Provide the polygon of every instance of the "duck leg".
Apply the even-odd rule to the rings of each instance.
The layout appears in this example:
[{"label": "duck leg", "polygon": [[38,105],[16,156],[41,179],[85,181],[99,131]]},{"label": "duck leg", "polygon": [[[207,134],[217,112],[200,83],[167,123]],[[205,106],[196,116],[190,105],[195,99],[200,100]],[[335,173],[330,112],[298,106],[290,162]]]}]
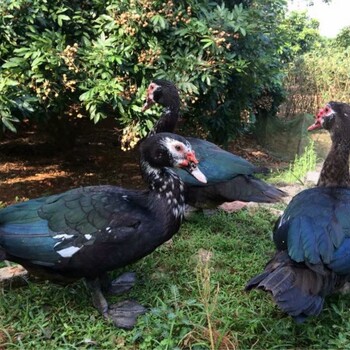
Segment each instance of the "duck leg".
[{"label": "duck leg", "polygon": [[137,317],[140,315],[145,313],[147,309],[135,301],[129,300],[119,302],[115,304],[109,305],[102,292],[102,284],[99,278],[94,279],[86,279],[86,283],[91,292],[93,304],[102,315],[106,318],[111,319],[116,327],[121,328],[128,329],[132,329],[136,323]]},{"label": "duck leg", "polygon": [[101,282],[99,278],[94,279],[90,279],[86,278],[85,280],[87,286],[91,293],[93,305],[105,318],[108,318],[108,305],[107,301],[104,296],[101,289]]},{"label": "duck leg", "polygon": [[107,273],[103,275],[100,279],[102,284],[102,289],[108,293],[114,295],[119,295],[124,293],[128,291],[135,285],[136,281],[136,273],[134,272],[126,272],[119,276],[115,279],[111,281]]}]

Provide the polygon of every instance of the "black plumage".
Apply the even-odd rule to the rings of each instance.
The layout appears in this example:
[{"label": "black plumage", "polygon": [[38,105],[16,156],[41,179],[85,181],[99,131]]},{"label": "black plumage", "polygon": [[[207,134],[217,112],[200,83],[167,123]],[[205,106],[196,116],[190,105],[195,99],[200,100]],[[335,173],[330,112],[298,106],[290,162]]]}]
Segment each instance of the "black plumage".
[{"label": "black plumage", "polygon": [[[253,176],[266,170],[256,166],[241,157],[235,155],[222,149],[214,144],[205,140],[191,137],[185,137],[191,144],[200,163],[200,168],[207,178],[207,184],[200,183],[181,170],[177,171],[186,185],[186,203],[198,208],[213,208],[225,202],[229,202],[237,200],[247,202],[264,202],[271,203],[279,201],[286,193],[267,183]],[[158,120],[150,134],[167,131],[173,133],[179,117],[180,103],[179,93],[173,83],[167,80],[157,79],[152,82],[148,87],[146,101],[143,110],[147,110],[155,103],[162,105],[165,109],[160,119]]]},{"label": "black plumage", "polygon": [[343,103],[331,102],[318,113],[315,123],[309,127],[309,131],[323,127],[330,132],[332,143],[331,149],[324,163],[320,176],[317,187],[305,190],[296,195],[289,204],[283,214],[276,223],[273,236],[277,251],[275,255],[266,266],[264,272],[254,277],[248,283],[245,289],[250,290],[256,288],[271,292],[274,300],[279,307],[297,321],[303,321],[308,316],[317,315],[322,311],[324,300],[326,296],[339,290],[350,278],[350,192],[349,169],[350,139],[350,106]]},{"label": "black plumage", "polygon": [[68,283],[84,277],[92,292],[94,304],[105,317],[112,318],[116,325],[130,328],[134,324],[136,315],[146,310],[137,304],[128,304],[129,308],[124,307],[131,317],[119,317],[118,309],[114,307],[109,308],[101,290],[106,281],[106,272],[125,266],[149,254],[160,245],[171,238],[179,229],[184,213],[184,201],[183,184],[172,168],[182,167],[201,180],[206,181],[196,166],[197,161],[188,142],[180,136],[168,133],[159,133],[142,142],[140,163],[142,172],[151,189],[147,191],[136,191],[113,186],[96,186],[77,188],[60,194],[31,200],[10,206],[0,211],[0,260],[6,259],[21,264],[32,273],[55,282]]}]

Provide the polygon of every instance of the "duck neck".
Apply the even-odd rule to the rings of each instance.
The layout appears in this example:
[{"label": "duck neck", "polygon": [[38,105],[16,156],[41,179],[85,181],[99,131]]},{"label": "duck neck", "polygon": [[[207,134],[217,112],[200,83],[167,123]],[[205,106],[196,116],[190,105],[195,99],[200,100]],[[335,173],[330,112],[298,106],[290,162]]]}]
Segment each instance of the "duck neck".
[{"label": "duck neck", "polygon": [[350,187],[349,161],[350,149],[350,142],[333,142],[330,151],[325,159],[317,186],[332,187]]},{"label": "duck neck", "polygon": [[152,130],[151,131],[149,136],[162,132],[174,132],[179,116],[179,100],[178,103],[174,103],[169,105],[165,107],[162,114],[160,118],[155,124]]},{"label": "duck neck", "polygon": [[151,193],[156,196],[157,200],[163,200],[164,205],[169,216],[169,220],[175,220],[179,225],[183,219],[185,208],[184,185],[180,178],[169,168],[162,168],[160,169],[151,167],[147,162],[143,161],[141,164],[141,168],[144,179],[149,185]]}]

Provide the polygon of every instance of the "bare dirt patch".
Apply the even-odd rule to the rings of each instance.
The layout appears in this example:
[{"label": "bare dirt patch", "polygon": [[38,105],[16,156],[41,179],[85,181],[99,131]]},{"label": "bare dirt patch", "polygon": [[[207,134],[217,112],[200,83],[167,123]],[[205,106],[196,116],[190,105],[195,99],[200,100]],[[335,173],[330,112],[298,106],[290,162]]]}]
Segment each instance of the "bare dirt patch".
[{"label": "bare dirt patch", "polygon": [[117,131],[109,125],[102,123],[96,126],[87,121],[81,123],[75,146],[70,149],[64,151],[56,149],[48,142],[46,137],[35,130],[21,130],[18,135],[6,134],[0,142],[0,200],[8,204],[19,200],[57,193],[76,187],[92,185],[99,185],[110,184],[119,186],[139,188],[143,186],[139,171],[137,150],[126,152],[121,151]]},{"label": "bare dirt patch", "polygon": [[[145,188],[140,174],[138,163],[139,158],[138,150],[125,152],[120,149],[119,134],[111,122],[102,122],[96,125],[87,120],[79,123],[78,132],[75,146],[67,150],[62,151],[52,146],[46,136],[34,128],[27,128],[20,130],[18,134],[6,133],[0,141],[0,200],[6,204],[11,204],[18,201],[62,192],[69,189],[82,186],[110,184],[130,188]],[[229,150],[236,154],[244,157],[255,164],[270,167],[283,166],[284,164],[273,158],[257,144],[253,137],[245,136],[229,144]]]}]

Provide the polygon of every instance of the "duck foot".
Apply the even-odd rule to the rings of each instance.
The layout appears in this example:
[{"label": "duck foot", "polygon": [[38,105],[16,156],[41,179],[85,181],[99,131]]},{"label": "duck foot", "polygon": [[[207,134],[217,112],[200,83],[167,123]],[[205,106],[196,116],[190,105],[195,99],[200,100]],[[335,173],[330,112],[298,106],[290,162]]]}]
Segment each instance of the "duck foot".
[{"label": "duck foot", "polygon": [[110,282],[107,291],[109,294],[118,295],[122,294],[128,291],[135,285],[136,281],[136,273],[132,272],[126,272]]},{"label": "duck foot", "polygon": [[[116,304],[108,305],[107,301],[104,296],[101,290],[101,283],[100,278],[90,279],[86,278],[86,284],[91,292],[93,304],[104,317],[112,321],[116,327],[127,329],[132,329],[136,323],[138,316],[145,313],[147,309],[135,301],[130,300],[122,301]],[[115,280],[119,283],[122,280],[122,284],[130,286],[131,282],[136,280],[136,273],[127,273],[122,275]],[[116,289],[119,291],[119,288]]]},{"label": "duck foot", "polygon": [[125,329],[130,330],[135,326],[138,316],[146,313],[147,309],[143,306],[135,301],[130,300],[126,300],[109,306],[107,317],[112,320],[116,327]]}]

